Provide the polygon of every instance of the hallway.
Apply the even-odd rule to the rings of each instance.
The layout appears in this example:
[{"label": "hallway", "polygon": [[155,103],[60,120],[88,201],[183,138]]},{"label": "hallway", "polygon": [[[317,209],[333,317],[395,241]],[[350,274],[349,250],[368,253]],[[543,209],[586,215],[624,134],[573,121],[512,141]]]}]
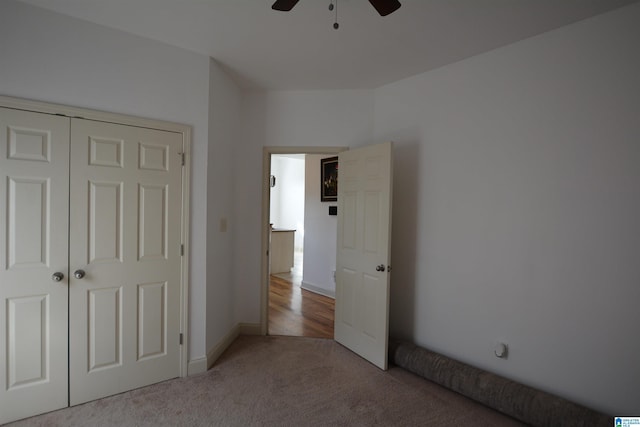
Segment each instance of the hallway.
[{"label": "hallway", "polygon": [[269,293],[269,326],[268,331],[269,335],[298,336],[334,339],[334,299],[305,290],[300,287],[302,280],[302,261],[303,257],[301,252],[296,252],[294,260],[294,266],[290,273],[283,273],[270,276]]}]

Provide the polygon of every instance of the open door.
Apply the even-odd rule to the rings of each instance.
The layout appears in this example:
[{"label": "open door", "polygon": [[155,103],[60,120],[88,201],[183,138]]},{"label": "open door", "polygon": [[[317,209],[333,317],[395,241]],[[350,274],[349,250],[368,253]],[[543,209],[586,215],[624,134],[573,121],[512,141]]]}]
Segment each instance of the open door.
[{"label": "open door", "polygon": [[388,322],[390,277],[389,272],[391,232],[392,170],[392,142],[341,152],[339,156],[338,223],[336,277],[335,340],[358,354],[383,370],[387,370]]}]

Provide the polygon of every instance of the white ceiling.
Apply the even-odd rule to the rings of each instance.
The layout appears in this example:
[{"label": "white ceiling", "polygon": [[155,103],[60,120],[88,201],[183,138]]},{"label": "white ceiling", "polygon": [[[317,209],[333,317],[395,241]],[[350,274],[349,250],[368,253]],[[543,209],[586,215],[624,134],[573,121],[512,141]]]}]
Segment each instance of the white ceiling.
[{"label": "white ceiling", "polygon": [[401,0],[402,8],[384,18],[379,16],[367,0],[338,0],[340,29],[333,30],[333,14],[328,9],[329,0],[301,0],[291,12],[285,13],[271,10],[272,0],[21,0],[31,4],[194,51],[218,59],[242,87],[280,90],[295,89],[359,89],[372,88],[423,72],[542,33],[639,0]]}]

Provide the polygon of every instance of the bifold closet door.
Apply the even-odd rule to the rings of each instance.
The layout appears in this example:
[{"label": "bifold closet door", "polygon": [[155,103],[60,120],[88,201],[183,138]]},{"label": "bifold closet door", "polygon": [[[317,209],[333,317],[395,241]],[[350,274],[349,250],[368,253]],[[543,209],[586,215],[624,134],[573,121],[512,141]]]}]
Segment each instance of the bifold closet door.
[{"label": "bifold closet door", "polygon": [[17,110],[0,107],[0,384],[0,424],[68,406],[68,309],[68,258],[69,118]]},{"label": "bifold closet door", "polygon": [[0,107],[0,424],[106,396],[180,376],[180,347],[182,188],[182,135],[178,133],[59,116]]},{"label": "bifold closet door", "polygon": [[73,405],[179,376],[180,336],[181,225],[182,135],[177,133],[78,119],[71,119],[70,246],[70,400]]}]

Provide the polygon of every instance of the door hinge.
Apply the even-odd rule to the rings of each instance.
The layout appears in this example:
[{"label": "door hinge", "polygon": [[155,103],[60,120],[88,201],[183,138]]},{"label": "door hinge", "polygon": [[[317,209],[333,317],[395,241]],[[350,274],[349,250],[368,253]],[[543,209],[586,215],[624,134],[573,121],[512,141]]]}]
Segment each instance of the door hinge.
[{"label": "door hinge", "polygon": [[183,345],[183,333],[180,333],[179,336],[179,344],[182,345]]},{"label": "door hinge", "polygon": [[185,154],[183,151],[182,153],[178,153],[181,155],[181,158],[182,166],[186,165],[185,164]]},{"label": "door hinge", "polygon": [[180,247],[180,255],[183,256],[184,256],[184,244],[181,244]]}]

